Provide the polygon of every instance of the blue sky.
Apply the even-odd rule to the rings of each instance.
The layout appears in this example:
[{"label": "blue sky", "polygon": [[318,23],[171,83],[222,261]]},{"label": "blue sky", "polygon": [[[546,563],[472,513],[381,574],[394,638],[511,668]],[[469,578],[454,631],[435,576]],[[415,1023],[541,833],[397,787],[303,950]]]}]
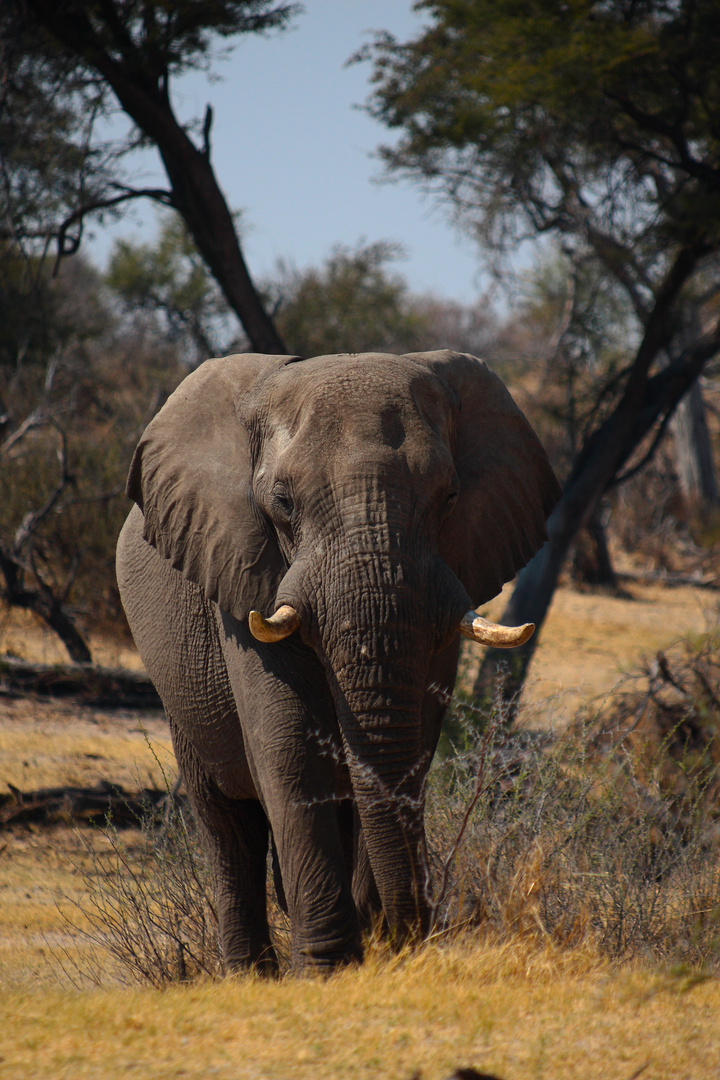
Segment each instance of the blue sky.
[{"label": "blue sky", "polygon": [[[358,108],[368,95],[370,64],[346,66],[347,58],[369,39],[368,30],[385,28],[403,40],[414,34],[422,22],[411,10],[411,0],[305,0],[305,10],[285,33],[241,38],[228,59],[212,66],[223,81],[210,82],[202,73],[193,73],[174,83],[173,100],[181,120],[204,116],[206,102],[213,105],[212,156],[217,177],[232,208],[243,210],[245,252],[254,277],[270,274],[278,258],[300,267],[321,263],[336,242],[354,245],[360,240],[391,240],[403,244],[408,256],[394,265],[415,291],[430,292],[469,303],[480,291],[481,258],[470,240],[460,236],[437,205],[408,182],[378,183],[383,167],[372,155],[379,143],[389,141],[393,135]],[[155,231],[155,213],[149,206],[132,212],[113,228],[95,227],[89,253],[100,263],[106,258],[114,236],[148,240]],[[134,178],[138,183],[163,180],[154,155],[146,152],[135,160]]]}]

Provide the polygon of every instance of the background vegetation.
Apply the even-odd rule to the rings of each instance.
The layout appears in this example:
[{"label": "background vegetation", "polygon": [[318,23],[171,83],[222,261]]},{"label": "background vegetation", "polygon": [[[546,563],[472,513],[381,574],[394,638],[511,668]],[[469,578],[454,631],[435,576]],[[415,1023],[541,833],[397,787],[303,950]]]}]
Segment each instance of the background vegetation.
[{"label": "background vegetation", "polygon": [[[630,599],[639,581],[716,590],[720,580],[720,322],[720,144],[717,127],[720,18],[714,0],[526,3],[424,0],[425,29],[407,43],[381,33],[361,58],[372,62],[369,110],[400,137],[384,154],[389,171],[423,185],[478,242],[501,288],[471,305],[412,293],[402,275],[402,251],[388,239],[335,248],[318,267],[279,265],[269,280],[253,281],[243,258],[243,218],[226,205],[212,168],[212,108],[184,127],[172,107],[172,82],[183,70],[212,66],[214,48],[248,34],[283,30],[300,6],[256,0],[161,5],[7,0],[0,11],[0,593],[4,604],[30,610],[59,636],[72,660],[88,662],[103,633],[126,634],[113,574],[114,542],[127,509],[124,480],[139,433],[186,373],[209,356],[252,349],[310,354],[452,348],[484,357],[505,378],[543,440],[565,489],[546,550],[517,583],[506,618],[542,623],[559,580],[585,595]],[[0,994],[0,1060],[17,1076],[112,1076],[140,1067],[150,1075],[443,1075],[470,1061],[508,1076],[717,1077],[720,943],[720,676],[716,625],[670,649],[656,647],[616,693],[570,712],[568,724],[540,729],[518,697],[531,652],[499,679],[494,657],[462,673],[427,794],[436,926],[432,942],[417,953],[393,956],[373,940],[363,970],[340,973],[325,984],[245,980],[205,985],[218,972],[212,896],[191,821],[138,730],[138,715],[5,697],[1,747],[12,782],[131,782],[128,760],[138,753],[153,784],[166,783],[169,798],[127,830],[109,827],[74,834],[60,813],[51,830],[15,829],[1,837]],[[93,266],[82,250],[86,222],[102,223],[139,197],[159,205],[157,235],[146,243],[117,242],[106,267]],[[167,186],[137,189],[128,179],[128,156],[139,145],[158,150]],[[101,122],[114,108],[132,122],[127,139],[103,141]],[[157,716],[144,719],[171,762],[168,734]],[[519,272],[512,259],[526,239],[541,240]],[[278,910],[273,916],[281,954],[286,927]],[[554,659],[577,646],[565,632]]]}]

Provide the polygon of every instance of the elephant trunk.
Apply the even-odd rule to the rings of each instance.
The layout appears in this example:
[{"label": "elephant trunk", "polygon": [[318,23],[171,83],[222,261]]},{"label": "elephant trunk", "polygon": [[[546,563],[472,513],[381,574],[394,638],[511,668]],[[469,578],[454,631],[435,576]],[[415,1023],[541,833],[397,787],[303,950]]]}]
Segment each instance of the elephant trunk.
[{"label": "elephant trunk", "polygon": [[[338,712],[346,759],[370,863],[392,937],[398,942],[425,935],[429,927],[429,880],[425,844],[424,817],[424,781],[430,761],[424,760],[420,745],[420,706],[402,705],[394,695],[391,706],[374,707],[366,704],[353,686],[344,686],[342,679],[336,686],[336,701],[342,702]],[[398,737],[401,727],[407,733],[405,738]]]},{"label": "elephant trunk", "polygon": [[322,605],[319,646],[334,699],[351,781],[370,863],[392,937],[398,942],[427,934],[429,926],[429,883],[424,830],[424,783],[431,760],[422,728],[422,712],[432,658],[440,643],[446,643],[469,601],[461,585],[436,557],[423,560],[356,553],[347,563],[339,585],[336,577],[333,604]]},{"label": "elephant trunk", "polygon": [[251,620],[254,633],[263,640],[275,640],[278,633],[293,632],[298,617],[302,639],[315,648],[323,663],[334,701],[350,778],[369,860],[392,937],[398,942],[426,935],[430,920],[429,884],[424,825],[424,785],[431,757],[421,720],[432,658],[450,643],[471,603],[464,588],[433,549],[402,550],[392,542],[391,530],[361,529],[347,535],[342,547],[327,545],[321,558],[295,560],[278,591],[273,619]]}]

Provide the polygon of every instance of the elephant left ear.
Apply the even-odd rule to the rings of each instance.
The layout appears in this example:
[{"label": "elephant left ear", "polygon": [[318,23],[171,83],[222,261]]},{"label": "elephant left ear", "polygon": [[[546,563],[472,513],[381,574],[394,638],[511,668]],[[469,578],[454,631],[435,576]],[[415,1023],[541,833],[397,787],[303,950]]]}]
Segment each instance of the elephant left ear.
[{"label": "elephant left ear", "polygon": [[440,533],[440,553],[462,583],[476,606],[487,602],[531,559],[547,538],[546,521],[560,495],[560,489],[542,444],[500,378],[481,361],[471,355],[443,351],[413,354],[408,357],[432,371],[446,386],[459,404],[454,448],[456,468],[460,481],[460,497]]},{"label": "elephant left ear", "polygon": [[146,429],[135,452],[128,477],[127,492],[144,514],[144,538],[176,569],[202,589],[205,596],[239,619],[246,618],[250,610],[273,610],[276,591],[287,569],[276,539],[254,501],[250,487],[251,467],[247,422],[255,392],[264,381],[282,367],[301,358],[255,354],[242,354],[206,361],[181,383]]}]

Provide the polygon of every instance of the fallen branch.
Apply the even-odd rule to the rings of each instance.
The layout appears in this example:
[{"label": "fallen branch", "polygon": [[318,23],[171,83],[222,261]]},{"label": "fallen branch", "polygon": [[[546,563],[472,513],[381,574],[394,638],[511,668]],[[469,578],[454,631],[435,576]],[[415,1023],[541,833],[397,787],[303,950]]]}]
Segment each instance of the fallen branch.
[{"label": "fallen branch", "polygon": [[620,572],[616,575],[621,581],[636,582],[643,584],[657,584],[669,587],[691,586],[699,588],[716,589],[720,588],[720,580],[717,575],[713,575],[702,577],[691,574],[686,575],[661,572]]},{"label": "fallen branch", "polygon": [[144,788],[130,793],[118,785],[101,780],[93,789],[70,786],[40,789],[30,792],[23,792],[8,783],[9,793],[0,793],[0,830],[28,824],[50,825],[101,826],[110,821],[116,827],[139,827],[150,809],[156,808],[169,799],[179,797],[163,789]]},{"label": "fallen branch", "polygon": [[0,657],[0,695],[13,697],[31,695],[54,698],[70,698],[82,705],[109,708],[132,708],[155,709],[163,708],[156,689],[146,675],[126,670],[81,664],[34,664],[11,657]]}]

